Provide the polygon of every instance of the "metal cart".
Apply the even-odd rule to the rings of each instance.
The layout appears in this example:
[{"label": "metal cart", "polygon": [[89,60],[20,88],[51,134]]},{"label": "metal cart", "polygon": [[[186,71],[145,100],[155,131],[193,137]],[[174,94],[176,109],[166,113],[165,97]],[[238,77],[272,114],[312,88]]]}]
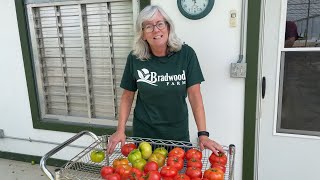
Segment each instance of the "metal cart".
[{"label": "metal cart", "polygon": [[[52,180],[102,180],[100,173],[102,166],[111,165],[116,158],[122,157],[120,146],[118,145],[112,155],[106,155],[104,160],[99,163],[95,163],[90,160],[90,152],[93,150],[105,150],[107,143],[108,135],[101,136],[97,137],[94,133],[87,131],[82,131],[69,139],[60,145],[50,151],[42,157],[40,162],[40,166],[43,172]],[[47,169],[46,165],[46,161],[52,156],[73,142],[78,139],[84,135],[88,135],[93,138],[94,142],[87,147],[61,167],[55,170],[54,174]],[[138,144],[139,142],[146,141],[150,143],[154,147],[163,147],[169,150],[173,147],[180,147],[186,150],[192,148],[198,148],[198,144],[193,144],[189,142],[155,139],[131,137],[127,137],[126,143],[134,143]],[[224,180],[233,180],[234,163],[235,151],[235,146],[231,144],[232,145],[227,146],[223,146],[224,149],[228,158]],[[211,150],[206,149],[202,151],[203,155],[202,161],[203,165],[202,171],[207,170],[210,166],[208,159],[211,154]],[[185,168],[180,171],[185,172]]]}]

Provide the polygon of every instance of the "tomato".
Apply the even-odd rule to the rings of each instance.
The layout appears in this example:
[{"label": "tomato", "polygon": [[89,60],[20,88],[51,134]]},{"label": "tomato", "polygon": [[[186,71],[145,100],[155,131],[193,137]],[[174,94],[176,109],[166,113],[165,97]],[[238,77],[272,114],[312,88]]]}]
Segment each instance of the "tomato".
[{"label": "tomato", "polygon": [[169,157],[174,156],[181,157],[179,158],[184,158],[185,154],[185,152],[182,148],[178,147],[173,148],[171,151],[170,151],[168,155]]},{"label": "tomato", "polygon": [[224,180],[224,173],[220,170],[215,168],[211,168],[209,169],[204,172],[204,176],[203,177],[208,179],[209,180]]},{"label": "tomato", "polygon": [[119,174],[121,178],[121,179],[125,180],[123,179],[128,179],[129,175],[130,175],[130,171],[132,167],[131,166],[127,164],[122,164],[124,165],[118,165],[115,169],[115,173]]},{"label": "tomato", "polygon": [[223,165],[226,165],[227,163],[227,156],[223,153],[219,152],[218,154],[219,154],[218,156],[213,153],[210,155],[209,160],[210,163],[213,164],[216,162],[218,162]]},{"label": "tomato", "polygon": [[187,167],[196,167],[200,169],[202,169],[202,161],[198,159],[192,158],[191,159],[187,161]]},{"label": "tomato", "polygon": [[158,167],[162,167],[165,163],[166,157],[162,154],[158,153],[154,153],[149,157],[148,161],[153,161],[157,163],[158,165]]},{"label": "tomato", "polygon": [[216,163],[211,164],[211,168],[216,168],[222,170],[225,174],[226,170],[226,166],[218,162],[214,162]]},{"label": "tomato", "polygon": [[144,167],[144,172],[147,173],[152,170],[156,170],[157,171],[159,167],[157,163],[153,161],[149,161],[149,163],[148,161]]},{"label": "tomato", "polygon": [[126,158],[117,158],[119,159],[115,159],[113,162],[113,167],[115,168],[119,165],[126,165],[124,164],[128,165],[129,163],[128,159]]},{"label": "tomato", "polygon": [[202,152],[196,149],[190,149],[186,152],[185,156],[187,160],[191,160],[189,159],[193,158],[201,160],[202,158]]},{"label": "tomato", "polygon": [[158,153],[163,154],[166,158],[168,154],[167,148],[166,150],[164,147],[163,147],[159,147],[157,148],[152,152],[154,153]]},{"label": "tomato", "polygon": [[143,174],[143,172],[142,171],[138,169],[133,167],[132,169],[131,167],[128,178],[131,180],[138,180]]},{"label": "tomato", "polygon": [[142,159],[139,159],[133,162],[132,166],[142,171],[143,171],[144,167],[146,164],[147,163],[146,160],[141,158]]},{"label": "tomato", "polygon": [[145,179],[146,180],[161,180],[161,176],[159,172],[157,171],[150,171],[146,174]]},{"label": "tomato", "polygon": [[90,157],[91,161],[97,163],[99,163],[103,161],[105,157],[105,155],[104,151],[98,150],[93,150],[92,152],[91,150]]},{"label": "tomato", "polygon": [[101,177],[105,179],[107,175],[114,173],[114,168],[110,166],[103,166],[100,171]]},{"label": "tomato", "polygon": [[108,176],[104,179],[109,180],[120,180],[121,179],[119,174],[115,173],[107,175]]},{"label": "tomato", "polygon": [[201,169],[194,167],[188,167],[185,173],[185,174],[191,178],[191,179],[196,178],[200,178],[202,177],[202,173]]},{"label": "tomato", "polygon": [[143,159],[147,159],[151,156],[152,152],[152,147],[150,143],[146,142],[141,142],[139,145],[139,149],[141,153]]},{"label": "tomato", "polygon": [[173,167],[179,171],[183,168],[184,164],[184,159],[174,156],[170,156],[172,157],[168,157],[167,161],[167,165],[170,166],[172,166]]},{"label": "tomato", "polygon": [[175,167],[169,166],[166,166],[162,167],[162,168],[160,172],[162,178],[171,178],[175,177],[178,173],[177,169],[173,168]]},{"label": "tomato", "polygon": [[121,147],[121,153],[125,156],[127,157],[129,153],[133,150],[137,148],[135,144],[131,143],[127,143],[129,144],[125,144],[125,145]]},{"label": "tomato", "polygon": [[128,159],[131,164],[133,164],[134,161],[139,159],[143,159],[142,158],[141,152],[137,149],[135,149],[131,151],[128,156]]},{"label": "tomato", "polygon": [[190,180],[190,178],[185,174],[180,174],[176,175],[173,179],[176,180]]}]

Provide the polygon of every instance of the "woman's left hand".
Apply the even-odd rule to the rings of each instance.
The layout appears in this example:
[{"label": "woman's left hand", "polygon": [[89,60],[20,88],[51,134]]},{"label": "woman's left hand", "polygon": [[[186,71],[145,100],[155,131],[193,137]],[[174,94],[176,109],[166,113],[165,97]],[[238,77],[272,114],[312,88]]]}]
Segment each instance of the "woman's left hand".
[{"label": "woman's left hand", "polygon": [[205,149],[205,148],[209,149],[215,154],[218,156],[218,152],[224,153],[223,147],[221,145],[214,141],[209,138],[210,137],[204,136],[200,136],[199,139],[199,143],[200,149],[201,151]]}]

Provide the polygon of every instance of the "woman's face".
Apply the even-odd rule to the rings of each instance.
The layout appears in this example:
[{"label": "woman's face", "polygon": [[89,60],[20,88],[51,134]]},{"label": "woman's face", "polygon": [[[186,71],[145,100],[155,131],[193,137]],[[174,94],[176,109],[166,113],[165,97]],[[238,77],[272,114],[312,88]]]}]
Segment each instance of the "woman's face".
[{"label": "woman's face", "polygon": [[[146,40],[149,44],[152,49],[159,48],[166,48],[169,34],[168,29],[169,29],[167,24],[165,21],[164,17],[157,11],[150,20],[144,22],[143,25],[143,40]],[[153,32],[152,30],[153,28]]]}]

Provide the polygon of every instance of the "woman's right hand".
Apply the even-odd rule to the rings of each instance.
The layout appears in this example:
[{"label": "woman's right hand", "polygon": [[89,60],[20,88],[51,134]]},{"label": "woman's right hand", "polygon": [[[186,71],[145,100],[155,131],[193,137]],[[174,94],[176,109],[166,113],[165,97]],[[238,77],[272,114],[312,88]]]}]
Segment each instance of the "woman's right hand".
[{"label": "woman's right hand", "polygon": [[124,132],[117,131],[109,137],[107,144],[107,152],[108,154],[112,154],[115,148],[120,141],[121,143],[121,147],[125,144],[126,136]]}]

